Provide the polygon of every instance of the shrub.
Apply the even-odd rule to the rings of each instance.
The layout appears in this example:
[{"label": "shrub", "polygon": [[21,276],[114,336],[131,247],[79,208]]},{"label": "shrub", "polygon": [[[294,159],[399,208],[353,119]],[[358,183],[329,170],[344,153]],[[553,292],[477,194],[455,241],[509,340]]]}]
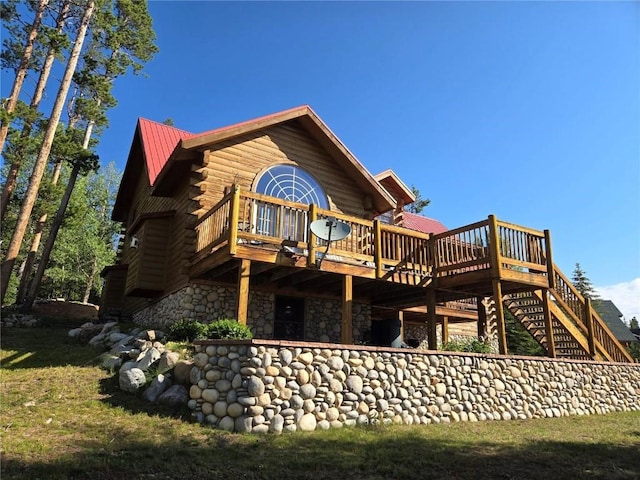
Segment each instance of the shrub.
[{"label": "shrub", "polygon": [[235,320],[231,319],[222,319],[213,322],[206,326],[206,337],[210,339],[248,339],[252,338],[252,334],[249,328],[245,325],[239,323]]},{"label": "shrub", "polygon": [[182,319],[169,326],[167,330],[167,334],[168,340],[179,342],[183,341],[190,342],[198,338],[207,338],[207,325],[201,323],[192,319]]},{"label": "shrub", "polygon": [[463,339],[450,341],[443,345],[443,350],[448,351],[466,352],[485,353],[490,353],[491,351],[490,344],[487,342],[480,339],[474,338],[467,339]]}]

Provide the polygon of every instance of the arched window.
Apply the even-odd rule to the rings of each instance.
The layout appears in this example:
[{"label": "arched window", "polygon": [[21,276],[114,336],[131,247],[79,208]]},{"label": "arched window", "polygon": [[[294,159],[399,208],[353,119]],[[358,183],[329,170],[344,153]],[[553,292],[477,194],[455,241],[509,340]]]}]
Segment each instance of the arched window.
[{"label": "arched window", "polygon": [[[328,209],[329,205],[327,197],[322,188],[315,178],[305,170],[293,165],[276,165],[263,172],[254,185],[254,190],[258,193],[277,198],[307,205],[314,204],[323,209]],[[258,202],[254,211],[253,223],[257,234],[292,240],[306,241],[308,224],[307,211],[286,206],[279,206],[262,202]]]},{"label": "arched window", "polygon": [[265,171],[258,180],[255,187],[255,192],[294,202],[306,204],[316,204],[319,208],[328,209],[328,202],[327,197],[322,188],[313,176],[306,171],[294,165],[276,165]]}]

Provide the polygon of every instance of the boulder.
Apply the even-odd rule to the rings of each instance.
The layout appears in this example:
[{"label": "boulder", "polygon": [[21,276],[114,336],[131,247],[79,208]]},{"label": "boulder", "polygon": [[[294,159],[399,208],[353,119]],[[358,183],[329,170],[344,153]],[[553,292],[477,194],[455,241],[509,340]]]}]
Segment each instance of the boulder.
[{"label": "boulder", "polygon": [[174,407],[185,405],[186,406],[189,399],[189,394],[187,390],[184,386],[180,385],[173,385],[158,397],[158,403],[169,406]]},{"label": "boulder", "polygon": [[157,361],[161,358],[161,354],[156,348],[151,348],[141,354],[137,361],[139,362],[138,366],[141,370],[146,371]]},{"label": "boulder", "polygon": [[163,373],[173,369],[178,363],[180,359],[180,355],[177,352],[165,351],[161,356],[158,363],[158,370]]},{"label": "boulder", "polygon": [[119,375],[119,384],[121,389],[128,392],[135,392],[139,390],[146,382],[145,375],[143,371],[137,368],[132,368],[127,370],[121,371]]},{"label": "boulder", "polygon": [[190,379],[191,371],[193,365],[192,361],[182,360],[176,363],[173,369],[173,375],[175,383],[183,385],[190,385],[191,383]]},{"label": "boulder", "polygon": [[148,401],[152,403],[157,401],[160,395],[166,391],[172,385],[171,376],[169,375],[160,374],[155,378],[154,378],[149,387],[144,391],[143,397]]}]

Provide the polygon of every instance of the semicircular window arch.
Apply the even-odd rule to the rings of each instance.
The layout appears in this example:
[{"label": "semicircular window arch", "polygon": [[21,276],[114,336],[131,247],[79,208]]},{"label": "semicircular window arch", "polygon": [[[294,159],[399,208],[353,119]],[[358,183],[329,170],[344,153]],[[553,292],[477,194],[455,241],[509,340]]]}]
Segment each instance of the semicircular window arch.
[{"label": "semicircular window arch", "polygon": [[255,185],[254,191],[266,195],[289,201],[306,204],[314,204],[323,209],[329,209],[329,203],[326,194],[317,180],[309,173],[305,170],[295,165],[291,165],[279,164],[271,167],[262,173]]}]

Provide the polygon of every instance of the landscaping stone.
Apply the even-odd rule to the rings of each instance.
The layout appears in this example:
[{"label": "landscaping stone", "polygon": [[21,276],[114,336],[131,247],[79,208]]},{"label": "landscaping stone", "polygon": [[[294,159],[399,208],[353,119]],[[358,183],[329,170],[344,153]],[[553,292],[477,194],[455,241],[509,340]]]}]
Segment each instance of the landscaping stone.
[{"label": "landscaping stone", "polygon": [[122,390],[129,392],[135,392],[139,390],[146,382],[146,378],[144,373],[141,369],[135,368],[130,368],[119,373],[119,385]]},{"label": "landscaping stone", "polygon": [[178,407],[186,405],[189,399],[189,393],[185,387],[181,385],[173,385],[158,397],[158,403],[168,406],[173,407]]},{"label": "landscaping stone", "polygon": [[166,391],[172,384],[171,377],[168,375],[160,374],[155,378],[153,379],[150,385],[144,392],[143,397],[148,401],[153,403],[157,401],[160,395]]}]

